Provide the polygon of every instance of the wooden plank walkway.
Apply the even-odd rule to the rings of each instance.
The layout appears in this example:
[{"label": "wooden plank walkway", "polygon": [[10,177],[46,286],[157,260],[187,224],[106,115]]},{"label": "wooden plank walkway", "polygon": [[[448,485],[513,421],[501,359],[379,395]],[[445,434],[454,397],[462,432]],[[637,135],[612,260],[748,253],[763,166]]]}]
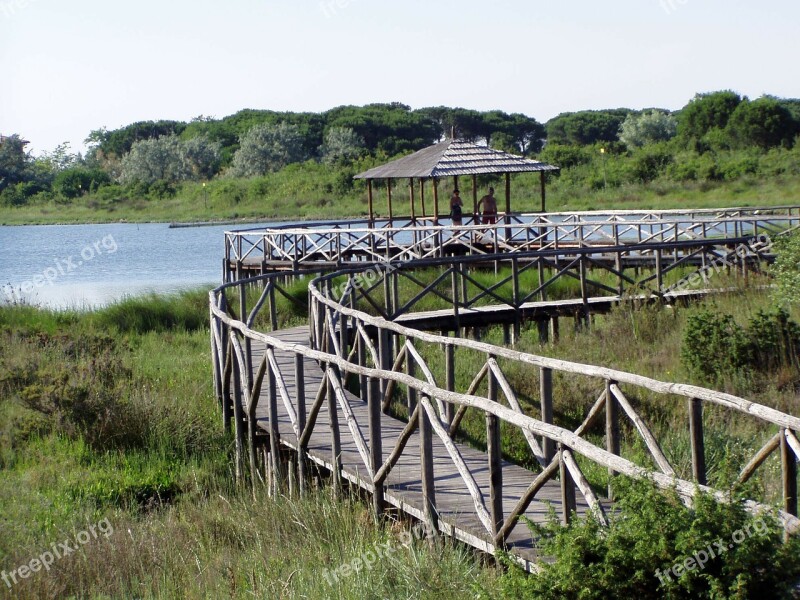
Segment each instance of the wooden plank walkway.
[{"label": "wooden plank walkway", "polygon": [[[443,532],[484,551],[491,552],[495,549],[490,537],[475,513],[473,502],[442,441],[434,434],[433,445],[436,504],[439,514],[439,527]],[[409,441],[401,458],[388,477],[385,498],[388,503],[417,519],[422,519],[423,509],[419,434],[417,430]],[[368,477],[362,477],[367,471],[348,428],[341,407],[337,405],[341,441],[343,477],[371,493],[373,487]],[[508,515],[536,476],[533,472],[505,461],[502,466],[504,515]],[[308,448],[309,459],[331,471],[333,464],[327,403],[323,403]],[[527,517],[539,524],[547,521],[550,503],[560,515],[561,495],[558,481],[548,481],[525,513]],[[457,444],[488,505],[489,493],[489,468],[487,454],[463,444]],[[509,549],[522,560],[532,563],[537,558],[528,526],[520,522],[508,537]],[[306,358],[304,363],[306,406],[312,406],[324,373],[315,361]],[[383,461],[388,456],[405,426],[404,422],[382,413]],[[284,403],[278,398],[279,427],[282,444],[297,451],[297,439]],[[295,398],[294,354],[276,350],[275,355],[291,398]],[[367,403],[347,392],[348,402],[368,445],[369,441]],[[309,345],[308,327],[297,327],[274,332],[269,334],[286,342]],[[268,392],[265,384],[258,406],[257,415],[259,426],[268,432]],[[253,345],[253,364],[258,365],[264,353],[264,348]],[[585,514],[589,507],[577,493],[577,514]]]}]

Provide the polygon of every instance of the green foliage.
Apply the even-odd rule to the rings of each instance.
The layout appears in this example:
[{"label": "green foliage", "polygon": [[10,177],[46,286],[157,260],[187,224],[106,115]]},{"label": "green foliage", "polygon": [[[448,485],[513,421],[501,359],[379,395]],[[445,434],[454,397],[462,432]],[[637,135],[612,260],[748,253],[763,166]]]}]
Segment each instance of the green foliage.
[{"label": "green foliage", "polygon": [[132,150],[133,146],[138,142],[157,139],[161,137],[177,136],[186,128],[186,124],[182,122],[166,120],[137,122],[117,130],[109,132],[103,129],[91,132],[86,141],[95,146],[98,153],[107,157],[114,156],[120,158]]},{"label": "green foliage", "polygon": [[172,297],[166,297],[154,295],[129,298],[118,301],[95,313],[93,317],[100,326],[105,329],[113,328],[121,332],[132,333],[163,332],[176,330],[185,331],[203,330],[208,324],[207,294],[200,292],[184,292]]},{"label": "green foliage", "polygon": [[[650,482],[633,482],[620,478],[616,483],[618,501],[610,517],[611,525],[606,531],[591,517],[575,520],[567,527],[561,527],[554,517],[548,526],[531,526],[543,555],[553,557],[553,562],[543,563],[541,571],[526,577],[516,566],[502,581],[504,596],[509,598],[530,597],[546,599],[597,599],[616,598],[661,599],[792,598],[800,573],[800,541],[795,535],[785,545],[782,540],[782,528],[776,518],[765,514],[754,516],[748,513],[741,502],[718,503],[706,494],[697,495],[692,509],[685,507],[677,494],[660,491]],[[693,568],[680,568],[678,577],[672,569],[675,565],[688,565]]]},{"label": "green foliage", "polygon": [[688,371],[703,381],[718,385],[727,378],[738,375],[749,377],[754,371],[768,372],[781,367],[797,367],[798,353],[800,349],[800,326],[790,319],[786,311],[780,308],[772,312],[758,311],[746,327],[739,326],[731,315],[707,310],[689,316],[681,350],[681,359]]},{"label": "green foliage", "polygon": [[364,146],[365,142],[353,129],[344,127],[332,127],[325,134],[325,141],[319,150],[323,162],[330,165],[335,164],[348,164],[363,154],[365,150]]},{"label": "green foliage", "polygon": [[[121,421],[131,416],[131,406],[119,402],[119,398],[130,383],[131,373],[123,364],[116,341],[109,336],[94,333],[60,334],[53,335],[42,332],[34,335],[7,329],[3,334],[2,352],[0,356],[0,394],[15,400],[30,411],[41,416],[37,430],[84,438],[92,445],[102,445],[125,441],[124,431],[119,427]],[[13,347],[14,355],[7,354]]]},{"label": "green foliage", "polygon": [[731,90],[700,94],[697,94],[691,102],[680,111],[678,126],[678,134],[685,140],[701,140],[710,132],[715,129],[721,130],[726,127],[730,118],[742,100],[740,96]]},{"label": "green foliage", "polygon": [[212,176],[219,164],[219,145],[201,137],[184,142],[174,135],[167,136],[135,142],[130,152],[122,158],[121,164],[120,183],[127,184],[138,182],[151,185],[157,182],[173,183],[198,178]]},{"label": "green foliage", "polygon": [[741,148],[755,147],[763,149],[767,149],[778,146],[790,147],[794,143],[794,139],[800,130],[800,124],[794,120],[789,110],[774,99],[766,97],[751,101],[743,100],[732,114],[726,128],[726,132],[734,147]]},{"label": "green foliage", "polygon": [[791,305],[800,302],[800,234],[794,233],[788,236],[780,236],[773,241],[773,250],[776,255],[776,259],[770,270],[774,276],[777,284],[776,297],[782,305]]},{"label": "green foliage", "polygon": [[599,111],[591,110],[572,113],[563,113],[547,122],[546,129],[549,142],[561,144],[588,145],[604,142],[613,142],[618,140],[618,134],[622,124],[633,111],[625,109]]},{"label": "green foliage", "polygon": [[279,170],[287,165],[305,160],[306,156],[300,131],[298,127],[284,122],[277,125],[258,125],[249,130],[241,139],[239,148],[234,156],[233,162],[229,175],[233,177],[250,177],[263,175]]},{"label": "green foliage", "polygon": [[367,148],[371,152],[381,152],[389,156],[420,149],[428,145],[436,139],[439,133],[434,123],[422,113],[412,111],[409,106],[399,103],[371,104],[361,107],[343,106],[332,109],[324,114],[328,127],[342,127],[351,129],[364,140]]},{"label": "green foliage", "polygon": [[76,198],[86,193],[95,191],[101,187],[110,184],[111,180],[108,174],[101,169],[97,168],[91,169],[80,166],[76,166],[67,168],[58,172],[54,178],[52,186],[53,191],[65,198],[71,199]]},{"label": "green foliage", "polygon": [[676,118],[666,112],[653,109],[637,114],[630,114],[621,125],[619,139],[630,148],[640,147],[645,145],[669,140],[676,135],[677,123]]},{"label": "green foliage", "polygon": [[631,172],[634,179],[643,182],[648,182],[652,181],[664,173],[668,167],[674,160],[674,155],[670,148],[664,143],[652,144],[639,149],[632,154],[633,160],[631,166]]},{"label": "green foliage", "polygon": [[0,138],[0,192],[13,185],[27,181],[30,177],[31,159],[24,149],[28,142],[22,139],[18,134]]}]

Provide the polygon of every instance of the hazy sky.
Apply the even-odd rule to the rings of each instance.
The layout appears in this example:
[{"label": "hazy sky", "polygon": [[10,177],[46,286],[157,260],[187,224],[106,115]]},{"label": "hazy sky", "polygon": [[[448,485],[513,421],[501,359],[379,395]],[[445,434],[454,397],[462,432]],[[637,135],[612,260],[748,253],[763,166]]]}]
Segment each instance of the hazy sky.
[{"label": "hazy sky", "polygon": [[754,98],[764,93],[800,98],[800,81],[796,66],[800,53],[800,2],[796,0],[621,0],[602,2],[595,0],[540,1],[410,0],[389,3],[365,0],[193,0],[118,2],[111,0],[0,0],[0,134],[18,133],[31,140],[34,150],[48,150],[67,140],[77,149],[91,130],[104,126],[113,129],[142,119],[190,119],[199,115],[221,117],[245,108],[304,111],[322,111],[338,105],[399,101],[416,108],[437,105],[522,112],[543,122],[563,111],[624,106],[681,108],[696,92],[730,88]]}]

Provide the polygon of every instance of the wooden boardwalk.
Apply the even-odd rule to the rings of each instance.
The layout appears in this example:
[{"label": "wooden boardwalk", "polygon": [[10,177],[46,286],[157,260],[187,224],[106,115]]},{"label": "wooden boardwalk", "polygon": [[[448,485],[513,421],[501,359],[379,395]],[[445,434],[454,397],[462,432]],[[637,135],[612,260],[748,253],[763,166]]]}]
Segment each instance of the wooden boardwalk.
[{"label": "wooden boardwalk", "polygon": [[[435,493],[441,531],[484,551],[493,552],[495,548],[475,512],[474,505],[463,481],[441,440],[434,434],[433,443]],[[387,478],[384,495],[387,503],[416,518],[423,519],[423,500],[418,428],[412,435],[400,459]],[[354,440],[349,434],[342,408],[337,406],[339,428],[341,435],[341,461],[344,478],[370,493],[373,489],[369,476],[362,478],[366,470]],[[334,470],[327,403],[323,403],[308,445],[308,458],[329,471]],[[503,513],[510,514],[537,474],[503,460],[502,467],[503,495]],[[551,480],[545,484],[525,514],[535,523],[547,522],[551,504],[560,515],[561,493],[559,483]],[[459,450],[484,496],[489,497],[489,467],[486,453],[459,443]],[[523,560],[531,563],[537,558],[529,528],[521,521],[508,536],[508,549]],[[397,441],[406,423],[381,412],[381,420],[384,460]],[[324,375],[316,361],[304,358],[306,405],[310,407]],[[297,388],[294,379],[294,354],[276,350],[275,355],[290,397],[295,398]],[[297,452],[297,439],[285,406],[278,401],[278,416],[281,444]],[[368,445],[369,440],[367,403],[347,392],[348,403]],[[289,343],[309,345],[308,327],[297,327],[270,333],[274,337]],[[267,390],[265,385],[257,410],[257,422],[262,429],[269,431]],[[258,364],[263,357],[264,349],[253,345],[253,364]],[[584,514],[589,507],[578,494],[577,513]]]}]

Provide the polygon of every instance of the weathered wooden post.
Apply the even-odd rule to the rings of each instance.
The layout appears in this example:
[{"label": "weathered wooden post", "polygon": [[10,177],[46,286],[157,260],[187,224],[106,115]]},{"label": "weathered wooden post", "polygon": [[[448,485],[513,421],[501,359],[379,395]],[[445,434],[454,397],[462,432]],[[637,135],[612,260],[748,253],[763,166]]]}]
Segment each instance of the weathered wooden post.
[{"label": "weathered wooden post", "polygon": [[[424,515],[429,536],[435,535],[438,530],[438,516],[436,504],[434,473],[434,460],[432,442],[432,427],[427,410],[420,406],[419,417],[420,463],[422,488],[424,507]],[[423,401],[429,402],[428,398],[424,396]],[[410,410],[409,415],[414,411]]]},{"label": "weathered wooden post", "polygon": [[577,509],[575,490],[575,484],[564,459],[564,448],[563,444],[559,444],[559,467],[562,507],[562,524],[566,526],[570,523],[572,516]]},{"label": "weathered wooden post", "polygon": [[692,457],[692,465],[693,477],[699,485],[707,485],[704,441],[703,418],[703,405],[700,399],[692,398],[688,400],[689,412],[690,433]]},{"label": "weathered wooden post", "polygon": [[241,381],[241,371],[239,358],[234,351],[232,354],[232,369],[234,393],[233,394],[233,416],[235,435],[235,475],[237,484],[242,482],[243,472],[244,436],[245,438],[244,425],[244,414],[242,408],[243,387],[245,383]]},{"label": "weathered wooden post", "polygon": [[[268,411],[270,439],[270,450],[273,480],[271,484],[273,491],[273,497],[277,497],[283,488],[285,482],[281,459],[280,440],[280,434],[278,416],[276,375],[269,363],[267,365],[268,389]],[[264,352],[270,352],[271,348],[268,345]]]},{"label": "weathered wooden post", "polygon": [[[409,418],[412,415],[417,405],[417,391],[413,387],[409,386],[407,388],[407,405]],[[405,349],[405,358],[406,374],[410,377],[415,377],[416,363],[412,354],[407,346]]]},{"label": "weathered wooden post", "polygon": [[[619,428],[618,403],[611,390],[611,385],[616,385],[616,381],[606,380],[606,388],[605,392],[606,400],[606,448],[608,452],[618,456],[620,453],[620,433]],[[614,470],[609,468],[609,478],[608,495],[609,499],[613,499],[612,478],[617,474]]]},{"label": "weathered wooden post", "polygon": [[[455,391],[455,348],[453,344],[445,344],[445,369],[446,389],[449,391]],[[454,412],[453,404],[448,402],[449,403],[445,403],[445,419],[448,425],[452,423]]]},{"label": "weathered wooden post", "polygon": [[[373,473],[377,473],[383,464],[382,443],[381,412],[382,396],[380,392],[380,381],[374,378],[368,378],[367,389],[367,398],[369,419],[368,426],[370,445],[370,457]],[[384,490],[383,485],[374,481],[374,490],[372,500],[373,511],[377,520],[383,515],[385,509]]]},{"label": "weathered wooden post", "polygon": [[[306,427],[307,413],[305,398],[304,363],[304,357],[300,354],[294,354],[295,380],[295,384],[297,408],[298,429],[302,435]],[[297,458],[298,462],[297,469],[300,495],[303,496],[307,494],[309,483],[307,469],[308,465],[307,460],[307,444],[302,444],[298,438],[298,453]]]},{"label": "weathered wooden post", "polygon": [[[542,421],[548,424],[553,424],[553,376],[552,369],[544,367],[540,367],[540,397],[541,415]],[[545,459],[545,463],[549,464],[555,456],[555,444],[553,440],[544,436],[542,438],[542,446]]]},{"label": "weathered wooden post", "polygon": [[[500,421],[496,415],[486,412],[487,449],[490,481],[490,511],[493,528],[492,535],[497,536],[504,522],[502,493],[503,489],[502,464],[500,429]],[[492,402],[497,403],[498,384],[494,373],[490,370],[488,374],[488,399]]]},{"label": "weathered wooden post", "polygon": [[797,479],[797,458],[788,442],[787,437],[789,430],[782,428],[780,432],[780,444],[782,471],[782,482],[784,506],[784,510],[788,513],[794,516],[798,516]]}]

